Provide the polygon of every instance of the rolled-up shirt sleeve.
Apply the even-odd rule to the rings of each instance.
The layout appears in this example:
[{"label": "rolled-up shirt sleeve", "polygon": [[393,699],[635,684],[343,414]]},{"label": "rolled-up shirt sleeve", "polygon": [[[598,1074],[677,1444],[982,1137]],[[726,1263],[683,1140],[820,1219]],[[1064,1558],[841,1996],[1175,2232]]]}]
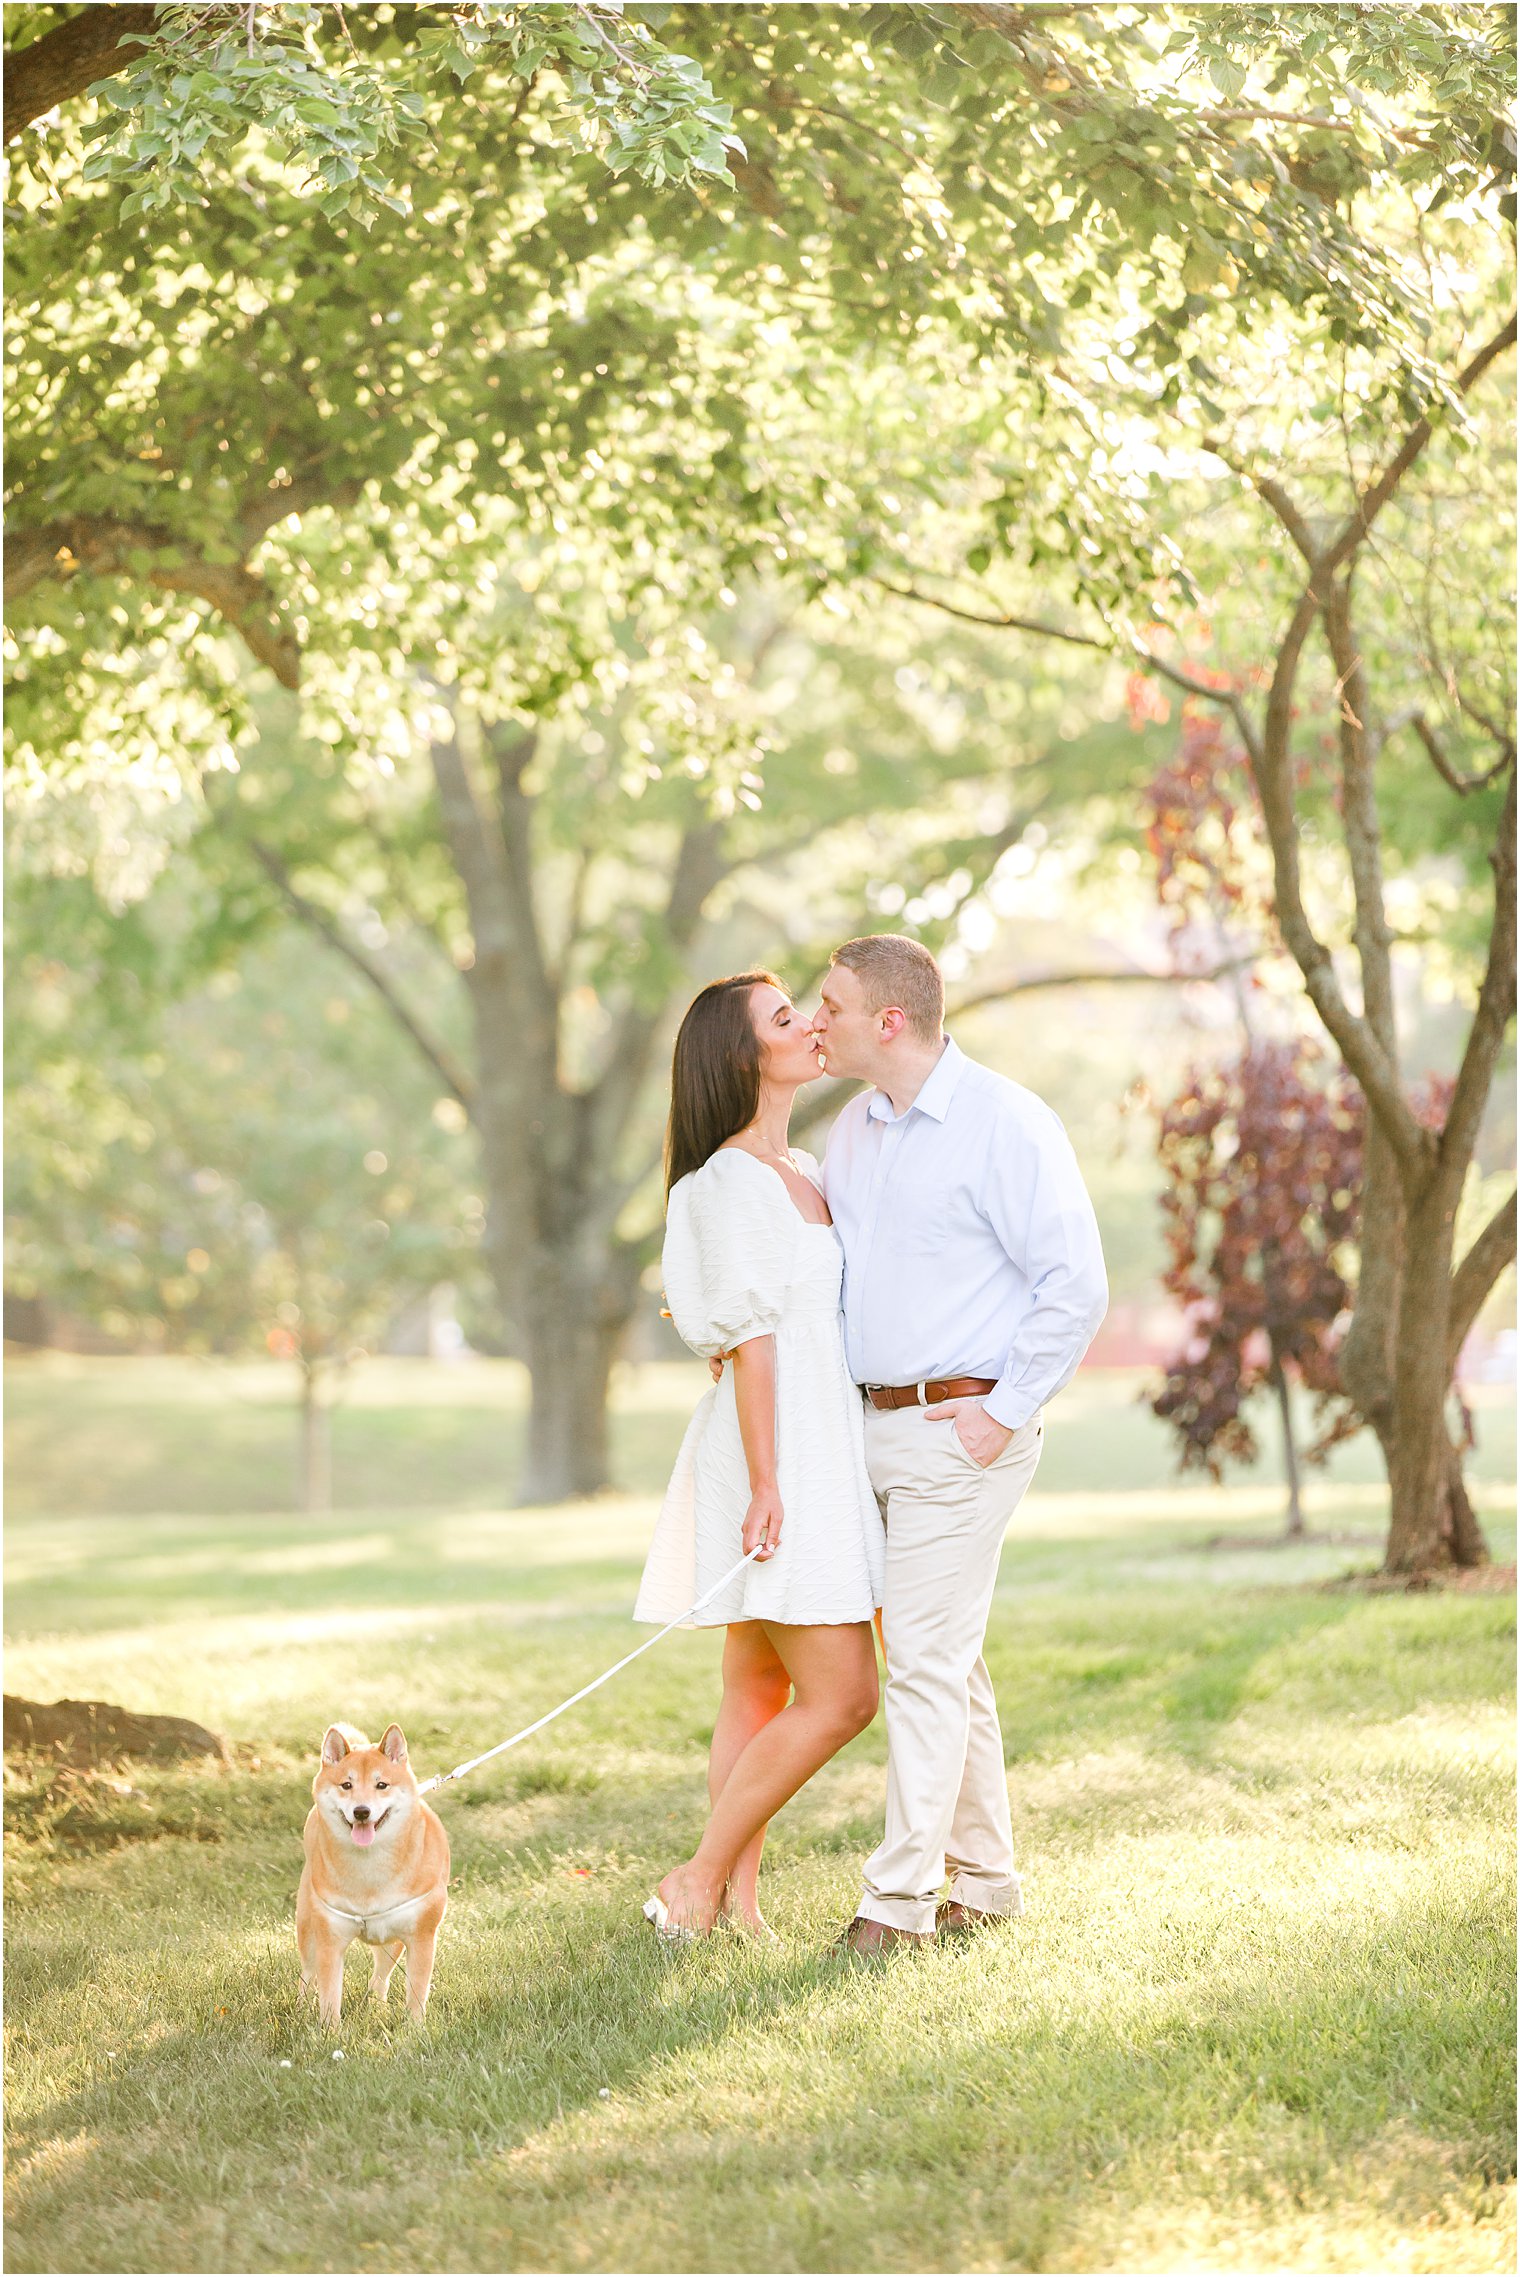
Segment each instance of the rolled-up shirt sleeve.
[{"label": "rolled-up shirt sleeve", "polygon": [[1059,1119],[1048,1110],[1031,1124],[995,1135],[987,1160],[982,1206],[995,1233],[1027,1283],[1027,1309],[1018,1322],[1000,1379],[985,1401],[986,1412],[1009,1429],[1019,1429],[1071,1380],[1103,1320],[1108,1305],[1108,1288],[1096,1218],[1073,1150]]}]

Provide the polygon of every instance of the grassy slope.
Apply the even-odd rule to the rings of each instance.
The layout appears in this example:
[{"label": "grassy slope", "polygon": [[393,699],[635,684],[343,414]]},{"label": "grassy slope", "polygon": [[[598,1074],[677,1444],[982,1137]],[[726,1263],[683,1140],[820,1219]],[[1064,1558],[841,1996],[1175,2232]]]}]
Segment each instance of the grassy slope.
[{"label": "grassy slope", "polygon": [[[883,1732],[874,1726],[781,1819],[768,1901],[787,1943],[774,1957],[727,1944],[671,1961],[641,1928],[636,1902],[699,1824],[717,1639],[675,1637],[559,1727],[448,1796],[457,1880],[427,2027],[366,2009],[354,1960],[342,2056],[295,2007],[290,1915],[314,1740],[329,1715],[405,1720],[420,1764],[445,1765],[527,1719],[627,1649],[627,1607],[654,1507],[645,1495],[550,1516],[484,1508],[482,1452],[502,1453],[496,1400],[437,1407],[427,1508],[365,1507],[320,1524],[183,1498],[218,1479],[231,1492],[245,1418],[207,1380],[81,1370],[22,1379],[54,1415],[50,1435],[22,1409],[10,1538],[10,1689],[93,1694],[203,1716],[239,1743],[232,1770],[133,1775],[146,1800],[35,1782],[11,1789],[10,1830],[11,2269],[1497,2269],[1511,2266],[1511,1598],[1368,1598],[1301,1587],[1371,1550],[1209,1550],[1209,1536],[1260,1530],[1276,1506],[1270,1482],[1211,1492],[1166,1484],[1164,1451],[1121,1387],[1087,1379],[1056,1410],[1049,1456],[1007,1548],[988,1647],[1004,1717],[1031,1912],[1007,1935],[858,1976],[820,1959],[879,1823]],[[630,1388],[625,1474],[652,1484],[691,1384],[673,1371]],[[412,1374],[387,1405],[352,1410],[353,1460],[396,1473],[432,1378]],[[1480,1465],[1496,1551],[1511,1556],[1504,1409],[1494,1402]],[[1375,1491],[1348,1457],[1315,1500],[1341,1530],[1375,1526]]]}]

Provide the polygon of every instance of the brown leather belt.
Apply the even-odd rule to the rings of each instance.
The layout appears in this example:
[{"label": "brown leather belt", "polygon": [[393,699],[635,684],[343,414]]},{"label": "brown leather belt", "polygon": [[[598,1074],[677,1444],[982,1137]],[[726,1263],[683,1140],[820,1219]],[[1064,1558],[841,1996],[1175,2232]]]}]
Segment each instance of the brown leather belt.
[{"label": "brown leather belt", "polygon": [[996,1388],[996,1379],[955,1377],[904,1386],[867,1385],[860,1387],[872,1406],[879,1411],[938,1404],[952,1399],[983,1396]]}]

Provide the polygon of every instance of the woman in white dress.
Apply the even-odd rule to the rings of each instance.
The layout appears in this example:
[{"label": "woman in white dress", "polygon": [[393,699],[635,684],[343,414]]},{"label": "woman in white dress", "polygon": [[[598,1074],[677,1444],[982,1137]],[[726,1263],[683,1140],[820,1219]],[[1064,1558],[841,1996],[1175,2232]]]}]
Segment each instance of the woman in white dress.
[{"label": "woman in white dress", "polygon": [[708,1763],[711,1815],[695,1854],[666,1874],[644,1910],[663,1937],[706,1934],[719,1922],[768,1938],[756,1891],[768,1819],[874,1716],[878,1695],[873,1613],[881,1602],[885,1533],[865,1465],[861,1399],[846,1370],[839,1312],[842,1256],[812,1159],[786,1143],[795,1095],[820,1073],[809,1026],[772,974],[746,973],[708,985],[689,1007],[675,1045],[666,1159],[668,1206],[663,1272],[669,1310],[684,1341],[702,1357],[733,1356],[688,1427],[649,1552],[634,1618],[654,1623],[674,1620],[757,1544],[758,1556],[701,1610],[697,1626],[726,1626],[722,1699]]}]

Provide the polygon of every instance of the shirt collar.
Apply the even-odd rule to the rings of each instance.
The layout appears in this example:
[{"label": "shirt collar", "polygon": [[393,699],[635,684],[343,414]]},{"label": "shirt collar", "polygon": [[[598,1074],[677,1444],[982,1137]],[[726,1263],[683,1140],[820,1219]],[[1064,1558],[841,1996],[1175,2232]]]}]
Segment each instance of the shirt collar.
[{"label": "shirt collar", "polygon": [[[941,1123],[945,1120],[952,1096],[967,1063],[964,1055],[952,1039],[947,1038],[943,1052],[918,1092],[908,1112],[919,1110]],[[890,1100],[884,1091],[875,1089],[868,1103],[867,1114],[870,1119],[880,1122],[890,1122],[900,1119],[894,1116]]]}]

